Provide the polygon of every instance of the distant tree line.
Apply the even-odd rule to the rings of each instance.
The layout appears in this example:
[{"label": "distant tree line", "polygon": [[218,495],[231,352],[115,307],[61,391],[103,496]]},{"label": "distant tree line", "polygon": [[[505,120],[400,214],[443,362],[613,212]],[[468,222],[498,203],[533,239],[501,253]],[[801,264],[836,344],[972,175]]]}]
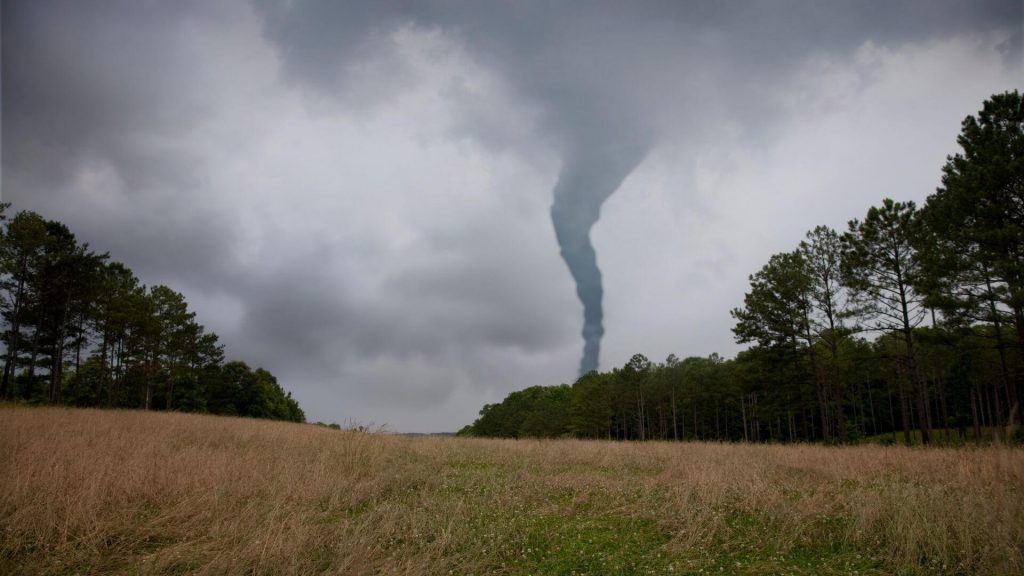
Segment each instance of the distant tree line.
[{"label": "distant tree line", "polygon": [[0,205],[0,310],[3,371],[0,380],[0,399],[40,403],[189,411],[297,421],[305,421],[304,413],[290,394],[284,391],[272,374],[262,368],[254,370],[241,361],[224,362],[223,348],[216,335],[200,325],[181,294],[165,286],[145,287],[129,268],[89,249],[64,224],[24,210],[9,218],[6,205]]},{"label": "distant tree line", "polygon": [[992,96],[978,115],[965,118],[958,141],[962,151],[946,159],[941,185],[920,209],[913,203],[886,199],[840,233],[822,225],[811,230],[793,251],[774,255],[751,279],[743,306],[732,311],[736,341],[752,345],[731,361],[719,357],[678,359],[672,356],[659,365],[637,354],[624,367],[583,376],[571,386],[534,387],[512,393],[502,403],[484,406],[478,419],[461,433],[480,436],[527,437],[575,436],[593,438],[848,442],[862,437],[882,435],[908,443],[990,438],[997,440],[1020,427],[1019,399],[1024,388],[1024,135],[1021,94],[1015,91]]}]

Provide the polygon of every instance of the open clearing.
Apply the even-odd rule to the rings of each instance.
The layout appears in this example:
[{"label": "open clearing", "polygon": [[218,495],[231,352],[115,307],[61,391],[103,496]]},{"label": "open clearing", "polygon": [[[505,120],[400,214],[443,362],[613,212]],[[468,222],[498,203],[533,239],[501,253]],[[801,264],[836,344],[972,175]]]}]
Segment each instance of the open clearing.
[{"label": "open clearing", "polygon": [[0,407],[0,573],[9,574],[567,574],[1015,574],[1024,572],[1024,450],[1007,448],[938,449],[868,446],[842,448],[691,443],[617,443],[573,440],[523,441],[399,436],[340,431],[309,425],[171,413]]}]

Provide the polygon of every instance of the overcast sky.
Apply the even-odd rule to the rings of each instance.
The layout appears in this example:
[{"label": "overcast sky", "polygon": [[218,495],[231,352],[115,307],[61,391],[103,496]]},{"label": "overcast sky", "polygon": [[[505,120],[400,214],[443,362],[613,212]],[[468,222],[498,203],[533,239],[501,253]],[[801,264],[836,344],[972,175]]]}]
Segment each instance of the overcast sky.
[{"label": "overcast sky", "polygon": [[165,284],[185,294],[203,325],[219,334],[229,357],[267,368],[296,396],[310,420],[381,425],[396,431],[453,431],[472,421],[481,407],[525,386],[572,383],[579,369],[584,312],[552,226],[553,190],[564,169],[576,182],[623,183],[602,205],[587,186],[577,194],[601,209],[591,237],[604,282],[601,370],[623,365],[637,351],[659,362],[667,356],[735,355],[729,310],[741,305],[748,278],[775,253],[792,250],[807,231],[820,223],[840,229],[885,197],[921,203],[937,187],[945,156],[954,153],[961,120],[993,93],[1022,88],[1022,2],[1000,1],[523,2],[149,1],[2,1],[2,200],[66,223],[83,241],[131,267],[146,285]]}]

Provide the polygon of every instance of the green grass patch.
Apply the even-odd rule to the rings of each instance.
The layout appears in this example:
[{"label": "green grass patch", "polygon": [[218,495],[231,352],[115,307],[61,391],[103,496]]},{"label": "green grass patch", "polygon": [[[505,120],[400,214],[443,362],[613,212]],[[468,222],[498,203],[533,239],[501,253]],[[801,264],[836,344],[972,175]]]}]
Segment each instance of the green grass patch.
[{"label": "green grass patch", "polygon": [[869,575],[888,574],[881,558],[874,557],[844,540],[849,520],[838,517],[821,517],[808,526],[806,537],[791,543],[783,528],[753,512],[727,509],[723,511],[725,530],[712,545],[680,563],[682,574],[789,575],[797,576],[842,575],[854,574]]},{"label": "green grass patch", "polygon": [[768,548],[760,550],[737,553],[729,553],[709,554],[697,563],[691,563],[679,573],[689,575],[710,574],[804,576],[835,575],[886,575],[892,573],[883,566],[881,559],[873,558],[853,548],[833,543],[798,546],[785,551]]},{"label": "green grass patch", "polygon": [[[496,537],[482,539],[485,543],[480,552],[486,556],[491,570],[505,574],[523,575],[534,574],[565,576],[584,574],[618,574],[622,575],[665,574],[672,570],[673,559],[665,547],[670,536],[659,529],[654,521],[611,514],[592,516],[572,516],[541,514],[528,514],[523,516],[507,518],[500,535],[489,532]],[[485,535],[492,526],[482,524],[477,527]]]}]

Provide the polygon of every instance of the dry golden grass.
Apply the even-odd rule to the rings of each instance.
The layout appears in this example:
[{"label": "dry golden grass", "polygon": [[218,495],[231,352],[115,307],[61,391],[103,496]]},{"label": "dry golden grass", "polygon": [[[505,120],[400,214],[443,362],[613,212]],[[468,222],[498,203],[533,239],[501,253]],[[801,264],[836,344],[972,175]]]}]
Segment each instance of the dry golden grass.
[{"label": "dry golden grass", "polygon": [[0,574],[113,574],[642,574],[647,573],[824,574],[1024,574],[1024,450],[1003,448],[928,450],[872,446],[842,448],[684,443],[614,443],[579,441],[506,441],[451,438],[416,438],[338,431],[306,425],[178,414],[87,410],[0,408]]}]

